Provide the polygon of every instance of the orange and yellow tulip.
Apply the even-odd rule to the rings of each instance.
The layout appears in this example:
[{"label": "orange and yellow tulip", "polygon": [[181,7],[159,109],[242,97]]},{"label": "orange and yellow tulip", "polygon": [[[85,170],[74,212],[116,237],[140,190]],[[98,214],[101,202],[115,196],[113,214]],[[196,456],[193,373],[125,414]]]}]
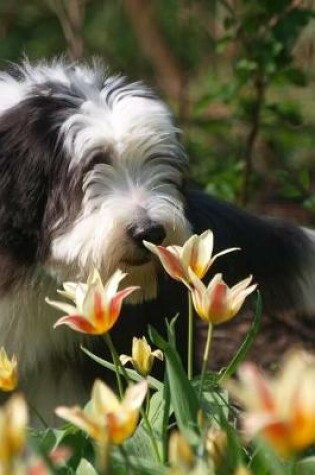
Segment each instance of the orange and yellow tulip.
[{"label": "orange and yellow tulip", "polygon": [[281,456],[288,456],[303,450],[315,443],[315,392],[314,388],[315,374],[315,358],[303,352],[294,352],[287,357],[279,374],[271,378],[264,376],[254,364],[247,363],[242,366],[239,372],[239,382],[229,381],[227,386],[231,393],[245,407],[244,422],[244,430],[251,437],[259,433]]},{"label": "orange and yellow tulip", "polygon": [[190,280],[190,276],[188,271],[189,267],[197,277],[201,279],[203,278],[208,270],[217,258],[227,253],[237,250],[239,248],[231,248],[222,251],[213,256],[213,234],[211,230],[207,230],[200,235],[192,235],[181,248],[181,246],[171,245],[166,247],[162,246],[158,246],[148,242],[144,241],[144,245],[153,253],[157,255],[166,272],[173,278],[182,282],[189,287]]},{"label": "orange and yellow tulip", "polygon": [[17,360],[14,354],[11,360],[8,357],[6,352],[3,346],[0,350],[0,389],[3,391],[12,391],[16,388],[18,383],[17,364]]},{"label": "orange and yellow tulip", "polygon": [[207,287],[203,283],[189,268],[189,272],[191,283],[191,293],[194,307],[198,315],[205,321],[214,325],[222,323],[232,319],[239,311],[246,297],[256,289],[256,284],[250,285],[252,279],[252,275],[230,288],[224,281],[221,274],[216,274],[210,282]]},{"label": "orange and yellow tulip", "polygon": [[90,275],[86,284],[68,282],[63,285],[64,290],[59,291],[60,294],[73,301],[74,305],[72,304],[46,299],[48,304],[66,313],[66,316],[62,317],[55,323],[54,328],[61,325],[67,325],[74,330],[83,333],[93,334],[97,335],[106,333],[114,326],[119,316],[123,300],[140,287],[131,286],[119,291],[118,290],[119,285],[126,275],[119,268],[110,278],[104,286],[99,274],[96,270]]},{"label": "orange and yellow tulip", "polygon": [[15,458],[21,455],[25,447],[26,441],[26,427],[28,420],[28,416],[27,407],[24,398],[19,394],[14,394],[0,411],[0,466],[6,467],[9,464],[14,461]]},{"label": "orange and yellow tulip", "polygon": [[60,417],[70,422],[89,434],[95,440],[99,442],[104,443],[108,441],[114,444],[121,444],[134,433],[138,422],[140,409],[146,395],[148,388],[147,381],[143,381],[127,388],[124,399],[120,401],[109,387],[99,380],[96,380],[93,387],[89,409],[82,410],[79,406],[71,407],[57,407],[56,414]]}]

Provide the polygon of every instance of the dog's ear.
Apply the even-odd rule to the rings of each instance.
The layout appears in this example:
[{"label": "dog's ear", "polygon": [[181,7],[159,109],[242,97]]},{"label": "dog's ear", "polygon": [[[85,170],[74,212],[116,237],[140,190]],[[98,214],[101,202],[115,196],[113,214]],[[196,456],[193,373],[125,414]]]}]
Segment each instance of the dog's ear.
[{"label": "dog's ear", "polygon": [[46,95],[34,94],[26,98],[4,112],[0,117],[0,253],[10,257],[10,261],[14,261],[22,266],[28,266],[34,263],[38,258],[40,238],[48,195],[56,182],[67,174],[68,160],[63,151],[58,138],[60,125],[63,121],[73,106],[62,99]]},{"label": "dog's ear", "polygon": [[295,310],[311,314],[315,314],[315,233],[310,232],[286,222],[272,218],[260,218],[247,213],[232,205],[221,202],[199,191],[187,190],[186,194],[187,208],[187,216],[193,227],[195,233],[199,233],[210,228],[214,233],[216,252],[229,247],[238,247],[242,250],[221,257],[214,265],[213,272],[223,272],[229,283],[234,283],[252,273],[259,287],[263,297],[265,309],[273,311],[282,310]]}]

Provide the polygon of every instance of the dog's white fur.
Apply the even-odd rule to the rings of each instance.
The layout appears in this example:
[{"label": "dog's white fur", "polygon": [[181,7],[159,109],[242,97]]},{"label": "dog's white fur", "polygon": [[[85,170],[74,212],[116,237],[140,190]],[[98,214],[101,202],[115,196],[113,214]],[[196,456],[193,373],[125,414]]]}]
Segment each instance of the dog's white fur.
[{"label": "dog's white fur", "polygon": [[[0,114],[21,103],[30,96],[38,94],[37,89],[41,85],[40,94],[50,96],[50,82],[68,87],[75,87],[84,99],[76,111],[68,117],[60,127],[59,140],[69,160],[69,169],[75,171],[84,164],[96,150],[110,155],[110,163],[97,164],[84,177],[82,207],[74,222],[62,233],[56,232],[64,217],[49,225],[56,230],[47,262],[36,270],[18,289],[7,294],[0,304],[0,346],[4,346],[10,354],[16,353],[22,385],[33,405],[41,410],[45,399],[45,418],[49,417],[56,403],[77,402],[83,399],[77,384],[72,384],[71,379],[79,379],[76,375],[60,375],[57,389],[49,362],[51,354],[74,356],[82,339],[66,328],[52,330],[58,314],[44,303],[45,296],[54,295],[57,287],[64,280],[84,280],[93,267],[100,269],[104,282],[118,267],[129,273],[123,284],[140,285],[141,290],[134,293],[133,300],[138,302],[156,297],[157,288],[157,265],[154,259],[141,263],[142,254],[128,235],[126,229],[140,215],[162,224],[166,232],[165,243],[182,244],[191,233],[190,225],[184,215],[182,196],[175,185],[181,185],[182,173],[171,164],[181,161],[180,168],[187,166],[187,157],[178,140],[179,131],[173,124],[170,112],[164,103],[156,98],[152,99],[142,84],[125,84],[121,77],[110,77],[99,87],[99,69],[78,66],[70,67],[59,61],[49,64],[43,63],[33,66],[26,62],[20,70],[18,80],[6,73],[0,74]],[[149,159],[157,154],[157,158]]]}]

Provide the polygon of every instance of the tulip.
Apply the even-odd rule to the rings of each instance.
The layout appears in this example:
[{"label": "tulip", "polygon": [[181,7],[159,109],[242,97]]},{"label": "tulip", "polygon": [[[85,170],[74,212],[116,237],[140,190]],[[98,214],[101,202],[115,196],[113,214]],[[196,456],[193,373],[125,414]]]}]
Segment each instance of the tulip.
[{"label": "tulip", "polygon": [[11,360],[8,357],[6,352],[3,346],[0,350],[0,389],[4,391],[10,391],[14,390],[17,386],[18,382],[17,367],[17,360],[14,355]]},{"label": "tulip", "polygon": [[152,351],[150,346],[147,342],[146,337],[138,338],[134,337],[132,344],[132,356],[122,355],[120,356],[120,360],[123,365],[129,362],[133,365],[134,369],[141,375],[145,377],[150,374],[153,366],[154,358],[156,358],[162,361],[163,359],[163,354],[161,350]]},{"label": "tulip", "polygon": [[70,422],[89,434],[95,440],[102,443],[109,442],[117,445],[121,444],[134,433],[138,422],[140,409],[146,395],[148,388],[147,382],[143,381],[128,388],[122,401],[118,399],[111,389],[100,380],[96,380],[92,390],[91,403],[88,409],[82,410],[79,406],[71,407],[57,407],[56,414],[60,417]]},{"label": "tulip", "polygon": [[246,467],[242,465],[240,465],[236,470],[234,473],[234,475],[252,475],[252,472]]},{"label": "tulip", "polygon": [[182,282],[189,287],[190,281],[190,276],[188,271],[189,267],[197,277],[202,279],[217,258],[227,253],[237,250],[239,248],[231,248],[224,250],[213,256],[213,234],[211,230],[207,230],[200,235],[192,235],[183,246],[170,245],[166,247],[162,246],[158,246],[143,240],[144,245],[153,253],[157,255],[166,272],[173,278]]},{"label": "tulip", "polygon": [[196,462],[196,458],[194,453],[192,449],[186,440],[179,431],[173,431],[170,437],[169,444],[169,460],[172,467],[180,469],[184,472],[189,471],[193,468]]},{"label": "tulip", "polygon": [[272,378],[268,378],[262,374],[254,364],[247,363],[242,366],[239,372],[240,382],[229,381],[227,386],[231,393],[245,407],[244,422],[244,430],[250,437],[259,434],[272,446],[280,456],[289,456],[305,449],[315,443],[315,391],[314,387],[315,375],[315,358],[301,352],[294,352],[287,357],[280,372]]},{"label": "tulip", "polygon": [[214,325],[222,323],[232,319],[239,311],[246,297],[256,289],[257,285],[249,285],[252,280],[252,275],[230,288],[224,281],[221,274],[216,274],[207,287],[203,283],[189,268],[189,274],[192,287],[191,291],[194,307],[198,315],[205,321]]},{"label": "tulip", "polygon": [[99,274],[96,270],[90,275],[86,284],[68,282],[63,285],[64,290],[58,292],[74,302],[72,304],[51,300],[46,297],[46,302],[50,305],[66,313],[66,316],[62,317],[55,323],[54,328],[63,324],[67,325],[74,330],[79,332],[98,335],[108,332],[115,324],[119,316],[123,300],[133,292],[139,288],[135,286],[128,287],[122,290],[117,291],[119,284],[126,276],[119,268],[110,278],[104,287]]},{"label": "tulip", "polygon": [[224,459],[226,453],[228,442],[228,438],[226,432],[222,430],[217,428],[211,427],[207,432],[206,436],[205,445],[206,450],[213,461],[214,465],[217,467],[221,464]]},{"label": "tulip", "polygon": [[0,411],[0,466],[5,467],[12,463],[16,457],[18,457],[24,451],[26,440],[26,426],[28,419],[27,407],[24,398],[20,395],[15,393]]},{"label": "tulip", "polygon": [[[54,449],[48,454],[48,458],[55,468],[60,466],[64,466],[69,459],[72,455],[72,451],[67,447],[59,447]],[[32,458],[28,464],[27,471],[22,473],[25,475],[51,475],[52,471],[48,467],[44,460],[38,457],[34,457],[36,458]]]}]

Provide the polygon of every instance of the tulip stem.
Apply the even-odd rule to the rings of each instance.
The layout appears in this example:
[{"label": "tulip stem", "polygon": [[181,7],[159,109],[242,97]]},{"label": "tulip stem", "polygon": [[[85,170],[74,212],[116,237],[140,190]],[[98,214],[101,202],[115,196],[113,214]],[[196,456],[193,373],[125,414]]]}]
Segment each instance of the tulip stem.
[{"label": "tulip stem", "polygon": [[42,424],[45,430],[49,428],[49,425],[44,418],[40,413],[32,404],[28,399],[27,403],[31,411],[32,411]]},{"label": "tulip stem", "polygon": [[109,333],[105,333],[104,335],[104,339],[107,346],[111,354],[112,359],[115,367],[115,371],[118,388],[121,400],[123,397],[123,387],[120,372],[120,367],[121,367],[119,358]]},{"label": "tulip stem", "polygon": [[201,401],[203,389],[205,376],[207,368],[207,366],[209,358],[211,343],[213,326],[210,322],[208,326],[207,338],[203,356],[202,368],[200,381],[199,394],[199,398]]},{"label": "tulip stem", "polygon": [[127,474],[134,473],[133,470],[132,464],[130,462],[127,451],[125,449],[121,444],[119,447],[119,449],[125,461],[126,465],[126,472]]},{"label": "tulip stem", "polygon": [[150,390],[149,387],[146,395],[145,412],[147,416],[149,415],[150,405]]},{"label": "tulip stem", "polygon": [[193,362],[194,358],[193,339],[194,328],[193,327],[193,307],[191,293],[192,292],[188,291],[188,354],[187,371],[188,379],[191,380],[193,375]]},{"label": "tulip stem", "polygon": [[152,427],[146,414],[144,410],[142,408],[141,410],[141,414],[143,418],[144,423],[148,432],[149,436],[151,440],[152,446],[155,452],[157,459],[158,462],[161,462],[161,459],[158,447],[156,441],[156,439],[153,432]]}]

